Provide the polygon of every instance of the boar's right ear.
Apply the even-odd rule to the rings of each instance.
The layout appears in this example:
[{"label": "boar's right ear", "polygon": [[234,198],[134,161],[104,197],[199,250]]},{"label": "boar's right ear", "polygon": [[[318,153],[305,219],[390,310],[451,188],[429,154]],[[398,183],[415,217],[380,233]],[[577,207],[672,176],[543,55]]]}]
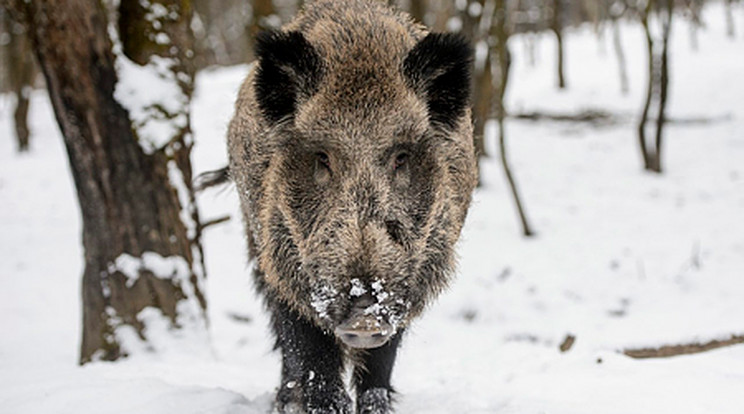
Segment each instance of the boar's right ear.
[{"label": "boar's right ear", "polygon": [[435,123],[443,124],[449,127],[454,127],[469,105],[471,70],[473,55],[473,50],[468,41],[462,36],[457,34],[435,33],[430,33],[419,41],[408,54],[403,63],[403,72],[410,86],[425,99],[429,110],[430,120]]},{"label": "boar's right ear", "polygon": [[276,122],[295,113],[298,99],[307,98],[316,92],[322,72],[321,59],[314,47],[310,44],[300,32],[265,31],[258,34],[256,40],[256,55],[259,62],[255,82],[257,100],[262,113],[271,121]]}]

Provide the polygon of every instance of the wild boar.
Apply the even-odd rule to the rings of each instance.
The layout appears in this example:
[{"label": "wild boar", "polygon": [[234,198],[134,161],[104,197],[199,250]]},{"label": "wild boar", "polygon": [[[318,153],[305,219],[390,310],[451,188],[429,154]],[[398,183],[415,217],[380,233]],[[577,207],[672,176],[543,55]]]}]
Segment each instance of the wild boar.
[{"label": "wild boar", "polygon": [[280,30],[261,33],[256,40],[257,63],[241,87],[228,133],[229,173],[239,192],[250,256],[255,259],[254,274],[258,291],[265,299],[282,359],[281,384],[275,400],[278,413],[350,413],[355,411],[342,377],[346,367],[352,365],[357,413],[388,413],[391,409],[391,372],[403,331],[447,285],[454,268],[454,251],[476,182],[476,173],[469,102],[472,47],[459,35],[430,33],[405,14],[374,0],[318,0],[307,3],[296,18]]}]

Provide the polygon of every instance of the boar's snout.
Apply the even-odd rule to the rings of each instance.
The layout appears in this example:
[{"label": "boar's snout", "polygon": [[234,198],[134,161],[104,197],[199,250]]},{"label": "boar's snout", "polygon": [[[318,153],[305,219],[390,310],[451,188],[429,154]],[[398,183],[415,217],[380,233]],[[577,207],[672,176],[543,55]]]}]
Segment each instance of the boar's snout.
[{"label": "boar's snout", "polygon": [[379,316],[370,311],[370,307],[374,306],[375,302],[373,298],[369,295],[365,295],[356,299],[353,305],[348,318],[337,326],[334,331],[335,335],[344,343],[351,348],[358,348],[367,349],[380,347],[386,343],[394,334],[394,329],[392,325]]}]

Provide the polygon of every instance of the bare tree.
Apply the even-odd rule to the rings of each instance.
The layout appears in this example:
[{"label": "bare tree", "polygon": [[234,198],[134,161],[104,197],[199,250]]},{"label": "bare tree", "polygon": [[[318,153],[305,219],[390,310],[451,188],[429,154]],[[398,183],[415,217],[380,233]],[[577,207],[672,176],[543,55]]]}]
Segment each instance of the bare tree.
[{"label": "bare tree", "polygon": [[[661,161],[663,137],[663,130],[666,120],[666,105],[668,96],[669,74],[668,42],[670,37],[674,3],[674,0],[660,0],[658,5],[655,0],[648,0],[643,9],[639,12],[642,25],[644,29],[648,61],[648,85],[642,113],[638,126],[638,138],[645,170],[662,173],[662,165]],[[657,109],[655,143],[649,144],[646,137],[646,126],[651,106],[656,101]],[[661,40],[655,39],[651,32],[650,21],[651,11],[658,10],[658,17],[662,26]]]},{"label": "bare tree", "polygon": [[66,146],[82,212],[85,267],[83,278],[83,328],[80,361],[111,360],[127,355],[122,336],[132,332],[147,347],[155,347],[149,340],[151,318],[164,318],[174,336],[205,333],[206,302],[203,293],[204,274],[198,214],[191,189],[191,168],[189,156],[192,145],[188,114],[193,72],[185,62],[193,52],[190,40],[191,11],[187,0],[151,0],[121,3],[119,19],[120,35],[110,39],[108,35],[116,33],[101,4],[95,0],[59,0],[52,2],[26,2],[22,0],[3,0],[27,23],[31,40],[45,77],[53,106]]}]

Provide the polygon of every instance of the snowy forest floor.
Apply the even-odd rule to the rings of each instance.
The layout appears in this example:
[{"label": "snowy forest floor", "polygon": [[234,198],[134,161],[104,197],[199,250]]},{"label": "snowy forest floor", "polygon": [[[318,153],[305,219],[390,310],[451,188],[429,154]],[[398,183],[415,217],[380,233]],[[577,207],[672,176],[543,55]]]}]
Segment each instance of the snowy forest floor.
[{"label": "snowy forest floor", "polygon": [[[672,119],[710,118],[708,123],[670,123],[665,134],[664,175],[643,173],[634,127],[646,83],[644,41],[638,23],[621,27],[630,77],[630,94],[620,94],[618,69],[609,34],[599,41],[589,26],[566,33],[567,91],[557,91],[554,70],[554,39],[548,34],[535,36],[535,66],[529,64],[526,36],[511,39],[514,62],[507,107],[514,113],[543,112],[567,114],[590,110],[608,111],[622,121],[605,126],[560,122],[507,121],[510,155],[537,238],[521,238],[512,202],[498,162],[494,136],[488,142],[491,156],[482,166],[483,187],[477,190],[459,248],[460,264],[456,282],[407,333],[392,380],[399,392],[397,411],[404,414],[503,413],[595,414],[626,413],[743,413],[744,405],[744,344],[673,358],[638,360],[622,355],[624,349],[693,343],[744,335],[744,195],[744,8],[737,8],[737,38],[726,38],[721,6],[707,6],[697,52],[691,49],[687,23],[679,19],[673,30],[670,113]],[[234,190],[205,192],[199,200],[205,220],[230,213],[232,220],[207,231],[205,238],[211,344],[210,350],[176,350],[160,355],[141,354],[120,362],[77,365],[81,317],[80,281],[83,259],[79,210],[62,142],[45,91],[34,92],[31,111],[32,151],[23,155],[15,154],[9,100],[0,98],[0,412],[6,414],[166,413],[267,414],[278,382],[279,366],[260,301],[252,291]],[[193,109],[196,143],[194,160],[197,172],[221,167],[226,161],[224,137],[237,89],[248,68],[244,66],[201,72]],[[577,337],[574,346],[563,354],[558,347],[568,333]]]}]

